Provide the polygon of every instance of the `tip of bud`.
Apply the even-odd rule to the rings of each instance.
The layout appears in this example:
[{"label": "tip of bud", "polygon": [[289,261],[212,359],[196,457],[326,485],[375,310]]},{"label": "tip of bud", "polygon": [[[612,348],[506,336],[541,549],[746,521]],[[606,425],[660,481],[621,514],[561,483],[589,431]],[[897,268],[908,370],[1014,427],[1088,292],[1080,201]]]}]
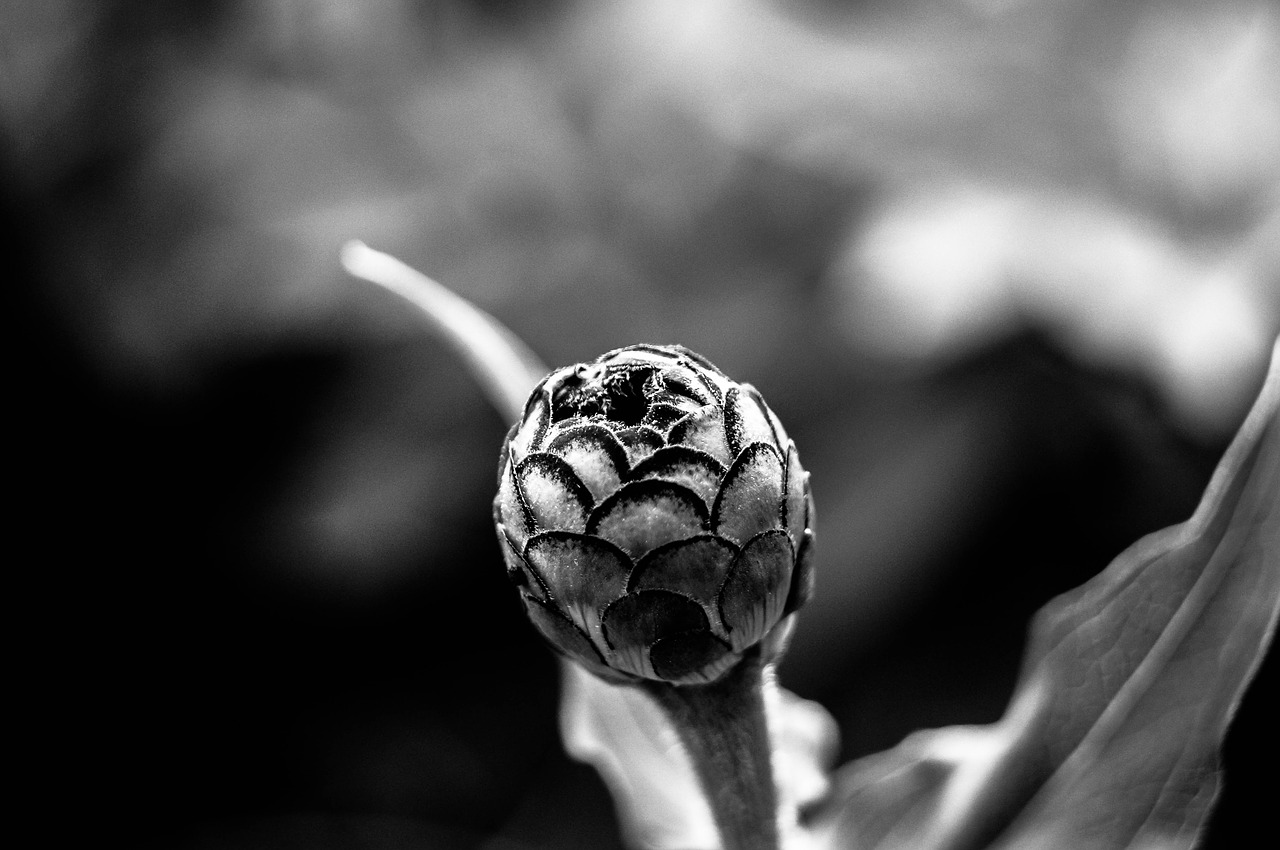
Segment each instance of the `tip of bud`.
[{"label": "tip of bud", "polygon": [[598,364],[580,364],[561,377],[553,388],[551,398],[552,420],[558,422],[571,418],[584,418],[601,417],[609,421],[633,426],[642,423],[651,401],[659,392],[654,382],[656,371],[652,366],[640,364],[629,367],[610,369]]}]

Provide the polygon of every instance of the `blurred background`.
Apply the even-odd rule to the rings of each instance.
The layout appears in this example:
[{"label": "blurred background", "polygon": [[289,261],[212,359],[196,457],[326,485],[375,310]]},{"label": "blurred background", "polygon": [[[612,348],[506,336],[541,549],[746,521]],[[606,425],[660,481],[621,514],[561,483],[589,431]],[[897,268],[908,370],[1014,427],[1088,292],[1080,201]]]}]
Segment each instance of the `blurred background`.
[{"label": "blurred background", "polygon": [[[1258,387],[1280,320],[1280,7],[1262,0],[898,0],[684,0],[184,0],[166,3],[9,0],[0,12],[0,191],[15,313],[16,469],[15,617],[20,803],[51,841],[74,830],[164,848],[619,848],[611,805],[595,774],[562,755],[555,728],[556,670],[507,587],[489,520],[498,448],[506,427],[456,361],[404,303],[339,271],[338,246],[354,237],[403,258],[498,316],[555,366],[633,342],[682,342],[760,389],[793,435],[815,482],[819,586],[780,674],[784,686],[824,704],[841,724],[841,762],[895,745],[911,729],[996,720],[1013,688],[1029,615],[1052,596],[1086,581],[1138,536],[1186,518]],[[1207,847],[1231,847],[1272,829],[1276,664],[1268,662],[1226,746],[1227,786]]]}]

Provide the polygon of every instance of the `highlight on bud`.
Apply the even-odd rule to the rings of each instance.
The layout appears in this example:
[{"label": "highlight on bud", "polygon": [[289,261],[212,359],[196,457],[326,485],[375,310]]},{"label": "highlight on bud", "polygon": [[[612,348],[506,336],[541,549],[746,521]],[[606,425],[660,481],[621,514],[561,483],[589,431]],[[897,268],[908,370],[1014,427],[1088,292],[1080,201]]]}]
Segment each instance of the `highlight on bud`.
[{"label": "highlight on bud", "polygon": [[806,601],[812,589],[812,503],[807,474],[780,422],[751,385],[733,382],[704,358],[680,346],[634,345],[552,373],[533,392],[502,448],[494,516],[508,571],[535,626],[556,649],[603,678],[628,681],[654,680],[686,685],[713,681],[730,669],[752,646],[781,640],[780,622]]}]

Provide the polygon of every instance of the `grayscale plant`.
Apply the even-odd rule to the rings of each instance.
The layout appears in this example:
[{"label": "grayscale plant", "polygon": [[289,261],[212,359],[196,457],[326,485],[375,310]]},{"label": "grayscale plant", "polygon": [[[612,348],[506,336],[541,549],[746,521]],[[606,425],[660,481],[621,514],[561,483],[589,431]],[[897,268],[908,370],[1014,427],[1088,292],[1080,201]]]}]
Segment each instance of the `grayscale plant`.
[{"label": "grayscale plant", "polygon": [[1192,518],[1138,540],[1088,583],[1049,602],[1034,618],[1019,683],[1003,718],[994,724],[916,732],[893,749],[826,772],[822,757],[830,742],[821,710],[780,691],[771,670],[813,582],[811,504],[806,474],[782,425],[750,386],[732,381],[700,356],[679,347],[638,345],[551,373],[501,324],[434,282],[384,255],[352,242],[343,253],[348,270],[412,299],[465,358],[496,407],[515,423],[502,450],[494,515],[507,568],[537,629],[565,659],[562,729],[569,753],[595,764],[611,788],[629,845],[660,850],[891,850],[1029,850],[1059,848],[1171,850],[1195,847],[1220,788],[1219,748],[1233,715],[1270,642],[1280,610],[1280,341],[1258,400],[1222,459]]}]

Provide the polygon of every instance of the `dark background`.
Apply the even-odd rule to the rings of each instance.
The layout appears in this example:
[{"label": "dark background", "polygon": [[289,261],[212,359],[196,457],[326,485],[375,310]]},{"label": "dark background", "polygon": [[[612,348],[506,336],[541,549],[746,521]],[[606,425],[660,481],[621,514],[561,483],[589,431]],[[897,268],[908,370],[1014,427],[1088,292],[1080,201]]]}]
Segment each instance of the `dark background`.
[{"label": "dark background", "polygon": [[[763,4],[728,19],[693,3],[279,2],[10,3],[3,14],[3,228],[13,300],[14,604],[19,806],[51,841],[83,831],[140,846],[195,848],[619,847],[609,799],[591,770],[563,757],[555,728],[556,670],[506,586],[488,516],[503,423],[456,361],[395,298],[342,275],[336,251],[350,237],[397,254],[495,313],[555,366],[636,341],[683,342],[761,390],[800,447],[818,501],[819,587],[781,672],[782,684],[827,706],[842,727],[841,761],[890,747],[913,729],[996,720],[1012,690],[1030,613],[1093,575],[1138,536],[1186,518],[1259,383],[1280,310],[1275,199],[1280,180],[1280,17],[1269,4],[1087,3],[1067,14],[1045,3],[799,3],[787,18]],[[1226,744],[1227,787],[1206,846],[1230,848],[1270,829],[1274,659],[1265,666]]]}]

